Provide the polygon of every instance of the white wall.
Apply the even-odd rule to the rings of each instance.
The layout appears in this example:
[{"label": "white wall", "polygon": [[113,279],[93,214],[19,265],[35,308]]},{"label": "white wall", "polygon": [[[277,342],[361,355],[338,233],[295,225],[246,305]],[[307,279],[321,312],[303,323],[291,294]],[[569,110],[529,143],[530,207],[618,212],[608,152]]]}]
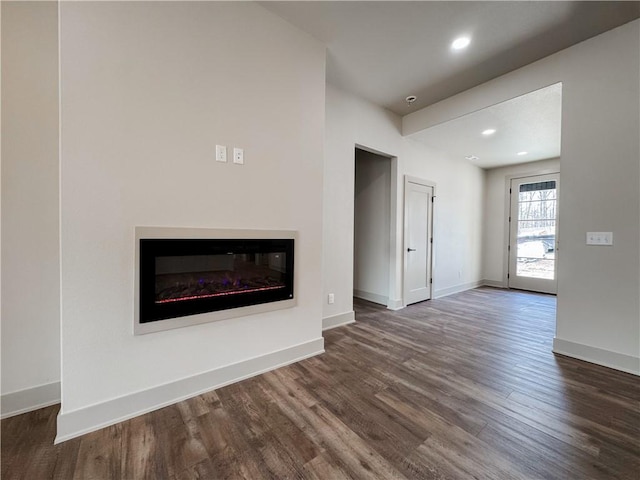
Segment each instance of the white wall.
[{"label": "white wall", "polygon": [[[400,155],[402,139],[400,135],[401,118],[396,115],[371,103],[366,102],[327,84],[326,89],[326,115],[323,216],[324,220],[323,237],[323,295],[324,301],[323,314],[325,327],[353,320],[353,256],[354,234],[354,158],[356,145],[364,146],[392,157]],[[329,293],[335,293],[335,303],[330,305],[326,300]],[[395,271],[391,271],[390,284],[395,282]],[[392,171],[394,193],[395,178]]]},{"label": "white wall", "polygon": [[323,248],[324,298],[330,293],[335,293],[335,305],[324,305],[325,326],[331,325],[333,319],[349,320],[352,311],[354,204],[354,147],[358,145],[397,159],[392,162],[392,179],[391,194],[396,203],[392,205],[391,228],[396,234],[391,241],[391,261],[394,267],[390,270],[389,306],[395,308],[402,307],[402,288],[403,184],[404,174],[435,181],[437,185],[434,218],[434,287],[436,295],[443,295],[478,285],[481,279],[482,204],[484,175],[482,170],[462,160],[455,159],[408,138],[400,136],[401,117],[327,84],[324,205],[324,244]]},{"label": "white wall", "polygon": [[355,154],[354,256],[354,296],[386,305],[388,301],[389,287],[390,247],[391,159],[358,149]]},{"label": "white wall", "polygon": [[53,402],[59,399],[60,362],[59,322],[60,306],[58,203],[58,78],[57,55],[57,5],[53,2],[2,2],[2,291],[2,414],[7,415]]},{"label": "white wall", "polygon": [[[408,116],[403,119],[404,133],[410,133],[557,82],[563,82],[561,188],[559,202],[559,236],[562,240],[558,266],[558,301],[555,351],[627,371],[640,373],[640,271],[640,186],[639,182],[640,162],[640,50],[638,40],[640,36],[640,20],[636,20]],[[614,243],[612,247],[585,246],[586,231],[613,231]]]},{"label": "white wall", "polygon": [[519,176],[527,176],[548,173],[560,172],[560,158],[540,161],[527,163],[486,170],[486,184],[484,202],[482,268],[484,283],[495,286],[506,287],[507,242],[508,232],[507,224],[508,214],[509,196],[508,192],[510,179]]},{"label": "white wall", "polygon": [[[325,49],[314,40],[254,3],[181,2],[62,2],[61,6],[62,170],[62,412],[58,424],[60,440],[198,392],[194,382],[204,373],[226,369],[225,383],[322,350],[321,319],[322,188]],[[297,304],[294,308],[133,337],[134,226],[154,226],[297,230],[300,238],[296,245]],[[245,166],[214,162],[215,144],[244,147]]]},{"label": "white wall", "polygon": [[445,153],[428,147],[410,138],[405,138],[403,152],[402,173],[436,182],[434,209],[433,244],[433,297],[439,297],[479,286],[482,278],[482,231],[484,184],[484,170],[462,159],[453,157]]}]

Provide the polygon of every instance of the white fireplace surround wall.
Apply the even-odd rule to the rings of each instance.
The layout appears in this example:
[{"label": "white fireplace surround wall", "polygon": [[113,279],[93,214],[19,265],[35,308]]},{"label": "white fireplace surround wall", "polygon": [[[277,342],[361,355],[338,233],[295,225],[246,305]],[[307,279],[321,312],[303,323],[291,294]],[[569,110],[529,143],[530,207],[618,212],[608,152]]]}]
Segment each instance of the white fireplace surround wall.
[{"label": "white fireplace surround wall", "polygon": [[[294,307],[296,303],[296,297],[291,299],[193,315],[162,320],[149,323],[140,323],[140,239],[293,239],[297,244],[297,232],[288,230],[255,230],[159,227],[151,227],[137,226],[135,230],[135,256],[134,331],[136,335],[156,332],[205,323]],[[294,257],[294,292],[298,291],[296,268],[297,263]]]},{"label": "white fireplace surround wall", "polygon": [[[59,2],[61,102],[60,209],[62,406],[58,421],[58,441],[69,438],[322,352],[322,204],[326,46],[253,2]],[[287,230],[298,231],[295,256],[295,307],[143,335],[133,335],[136,226]],[[245,164],[215,162],[215,144],[244,148]]]}]

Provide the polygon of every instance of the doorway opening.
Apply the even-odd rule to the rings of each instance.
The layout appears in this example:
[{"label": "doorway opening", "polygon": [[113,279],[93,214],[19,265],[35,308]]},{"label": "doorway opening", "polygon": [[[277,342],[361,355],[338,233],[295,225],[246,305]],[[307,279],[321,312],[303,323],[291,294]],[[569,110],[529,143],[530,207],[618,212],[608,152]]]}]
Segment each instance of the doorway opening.
[{"label": "doorway opening", "polygon": [[390,296],[392,248],[394,244],[392,240],[392,213],[393,179],[392,158],[356,147],[355,152],[354,226],[354,262],[353,297],[388,306]]}]

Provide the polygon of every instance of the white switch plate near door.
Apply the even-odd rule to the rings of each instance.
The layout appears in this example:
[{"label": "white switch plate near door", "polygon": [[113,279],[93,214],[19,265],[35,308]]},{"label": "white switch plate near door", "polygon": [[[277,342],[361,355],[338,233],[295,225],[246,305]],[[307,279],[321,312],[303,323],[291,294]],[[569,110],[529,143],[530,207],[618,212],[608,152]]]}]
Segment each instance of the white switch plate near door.
[{"label": "white switch plate near door", "polygon": [[612,232],[587,232],[586,237],[586,245],[613,245],[613,236]]}]

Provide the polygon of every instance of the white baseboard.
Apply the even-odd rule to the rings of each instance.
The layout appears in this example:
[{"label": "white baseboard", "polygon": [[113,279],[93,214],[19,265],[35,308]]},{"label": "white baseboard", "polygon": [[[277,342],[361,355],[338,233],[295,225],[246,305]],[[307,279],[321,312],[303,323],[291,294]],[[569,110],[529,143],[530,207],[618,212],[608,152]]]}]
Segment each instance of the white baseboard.
[{"label": "white baseboard", "polygon": [[59,413],[57,421],[57,435],[54,443],[56,444],[155,410],[198,395],[266,372],[316,355],[324,352],[324,339],[321,337],[314,340],[216,369],[128,395],[73,411]]},{"label": "white baseboard", "polygon": [[397,299],[393,300],[389,299],[389,301],[386,307],[390,310],[396,311],[405,308],[405,306],[403,303],[402,299]]},{"label": "white baseboard", "polygon": [[574,358],[636,375],[640,375],[640,358],[606,350],[586,345],[563,340],[556,337],[553,343],[553,352]]},{"label": "white baseboard", "polygon": [[323,331],[345,325],[350,324],[355,322],[355,314],[353,310],[349,312],[343,313],[323,318],[322,323],[322,329]]},{"label": "white baseboard", "polygon": [[481,286],[485,286],[497,288],[504,288],[502,289],[509,288],[505,284],[504,282],[500,281],[491,280],[487,279],[483,279],[481,282]]},{"label": "white baseboard", "polygon": [[375,303],[386,306],[388,303],[388,298],[389,297],[373,293],[354,289],[353,294],[354,297],[358,298]]},{"label": "white baseboard", "polygon": [[483,281],[474,281],[476,282],[471,282],[463,284],[455,285],[451,287],[440,289],[434,291],[434,298],[440,298],[457,293],[476,288],[484,284]]},{"label": "white baseboard", "polygon": [[2,394],[0,398],[0,417],[2,419],[32,411],[42,408],[60,403],[61,391],[60,381],[51,383],[6,394]]}]

